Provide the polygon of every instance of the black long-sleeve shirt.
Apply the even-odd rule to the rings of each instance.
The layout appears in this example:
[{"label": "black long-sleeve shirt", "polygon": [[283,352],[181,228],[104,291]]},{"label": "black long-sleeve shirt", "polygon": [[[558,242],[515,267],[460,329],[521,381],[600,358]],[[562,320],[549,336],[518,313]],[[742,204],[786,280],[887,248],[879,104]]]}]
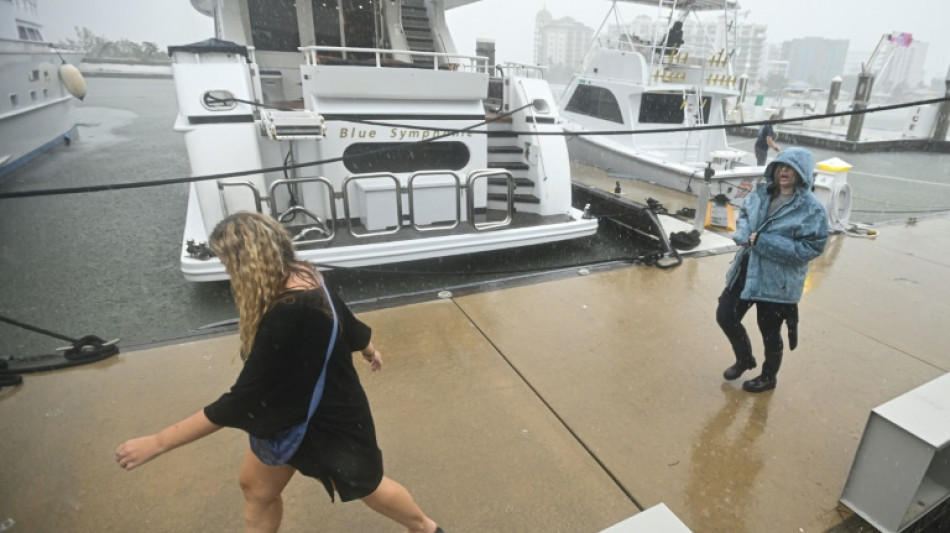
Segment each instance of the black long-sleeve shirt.
[{"label": "black long-sleeve shirt", "polygon": [[[236,382],[229,391],[205,408],[205,413],[214,424],[242,429],[257,437],[266,437],[305,420],[315,385],[324,364],[333,322],[329,309],[324,307],[324,294],[322,289],[288,292],[263,316],[250,353]],[[314,418],[326,422],[349,419],[355,411],[369,411],[368,403],[352,361],[352,352],[366,347],[370,342],[371,329],[356,318],[338,296],[333,295],[332,299],[338,315],[340,328],[327,371],[323,396]]]},{"label": "black long-sleeve shirt", "polygon": [[[323,288],[287,292],[263,317],[244,367],[232,389],[203,410],[210,421],[218,425],[242,429],[255,436],[265,438],[305,420],[316,383],[325,361],[333,324],[332,314],[326,306]],[[352,352],[361,350],[370,344],[371,329],[356,318],[342,300],[331,291],[331,299],[339,321],[339,330],[327,369],[322,399],[310,422],[304,441],[289,463],[305,475],[321,479],[332,499],[334,487],[344,501],[365,497],[376,489],[383,475],[382,457],[376,441],[375,428],[368,401],[353,363]]]}]

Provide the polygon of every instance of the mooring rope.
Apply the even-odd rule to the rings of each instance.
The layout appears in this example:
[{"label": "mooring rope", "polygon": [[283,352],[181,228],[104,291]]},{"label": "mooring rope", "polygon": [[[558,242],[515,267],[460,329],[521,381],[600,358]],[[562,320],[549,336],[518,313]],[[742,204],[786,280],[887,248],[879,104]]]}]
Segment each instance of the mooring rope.
[{"label": "mooring rope", "polygon": [[[122,190],[188,183],[244,176],[272,172],[283,172],[287,170],[314,166],[343,161],[348,159],[403,149],[407,146],[427,143],[462,133],[471,133],[490,134],[489,131],[475,129],[510,116],[532,105],[527,104],[516,109],[467,127],[456,130],[441,128],[356,119],[346,119],[349,122],[436,131],[441,133],[432,137],[393,147],[385,147],[363,153],[356,156],[344,156],[280,166],[208,175],[130,183],[106,184],[102,185],[0,193],[0,199],[7,199]],[[544,136],[561,136],[568,137],[587,136],[634,135],[654,133],[667,133],[740,128],[763,125],[767,123],[776,124],[824,119],[824,118],[859,115],[950,101],[950,96],[918,101],[849,111],[783,119],[748,122],[731,124],[709,125],[675,128],[659,128],[636,130],[612,130],[575,132],[559,131],[505,131],[509,135]],[[256,106],[261,106],[254,102],[232,99],[226,99],[252,104]]]}]

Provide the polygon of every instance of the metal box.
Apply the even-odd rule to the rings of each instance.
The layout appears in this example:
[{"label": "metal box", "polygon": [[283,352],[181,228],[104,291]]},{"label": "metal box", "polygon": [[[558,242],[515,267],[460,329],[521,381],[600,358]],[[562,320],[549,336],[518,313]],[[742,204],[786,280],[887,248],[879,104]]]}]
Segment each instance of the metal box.
[{"label": "metal box", "polygon": [[691,533],[690,529],[685,526],[665,504],[660,503],[604,530],[600,533]]},{"label": "metal box", "polygon": [[873,409],[870,415],[840,501],[883,533],[897,533],[903,531],[939,506],[950,497],[950,374],[946,374]]}]

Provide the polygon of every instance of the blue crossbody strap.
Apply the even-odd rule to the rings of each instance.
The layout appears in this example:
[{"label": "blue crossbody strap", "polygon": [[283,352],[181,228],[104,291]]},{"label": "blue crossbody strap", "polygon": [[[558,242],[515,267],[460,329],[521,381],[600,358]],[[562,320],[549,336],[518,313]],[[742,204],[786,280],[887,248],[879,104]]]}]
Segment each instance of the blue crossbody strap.
[{"label": "blue crossbody strap", "polygon": [[327,301],[333,315],[333,324],[331,338],[328,344],[326,358],[315,388],[310,404],[307,420],[309,422],[321,400],[324,389],[327,365],[328,365],[337,337],[339,327],[337,314],[325,282],[322,285]]}]

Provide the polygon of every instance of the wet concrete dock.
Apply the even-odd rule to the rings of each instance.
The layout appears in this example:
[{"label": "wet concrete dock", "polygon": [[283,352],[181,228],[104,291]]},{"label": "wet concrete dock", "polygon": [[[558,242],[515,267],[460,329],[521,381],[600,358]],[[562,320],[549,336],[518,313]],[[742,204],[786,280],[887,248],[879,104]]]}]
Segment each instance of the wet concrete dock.
[{"label": "wet concrete dock", "polygon": [[[693,532],[825,532],[849,516],[838,502],[870,409],[950,371],[946,324],[950,323],[950,286],[945,282],[950,266],[950,218],[932,218],[906,226],[884,226],[875,240],[836,235],[811,271],[801,309],[800,346],[786,357],[776,390],[755,396],[720,378],[732,355],[714,320],[715,304],[731,254],[686,259],[678,269],[628,267],[362,313],[387,361],[382,373],[361,372],[373,407],[388,474],[406,485],[424,509],[450,532],[598,532],[662,501]],[[127,473],[113,463],[113,448],[127,438],[153,432],[199,409],[225,391],[239,371],[236,335],[227,336],[124,353],[108,360],[73,369],[26,375],[22,387],[0,390],[0,521],[12,517],[15,531],[240,531],[241,497],[235,480],[247,435],[228,428]],[[330,504],[318,483],[298,475],[286,490],[284,531],[400,531],[361,504]]]}]

